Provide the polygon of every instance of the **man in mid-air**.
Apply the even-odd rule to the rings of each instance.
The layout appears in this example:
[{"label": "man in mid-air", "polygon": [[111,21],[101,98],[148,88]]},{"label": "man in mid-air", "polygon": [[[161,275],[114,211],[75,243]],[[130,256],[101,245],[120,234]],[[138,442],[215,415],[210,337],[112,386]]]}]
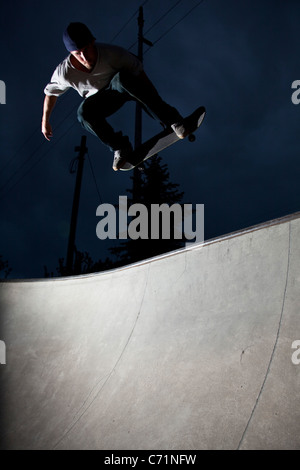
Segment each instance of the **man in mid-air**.
[{"label": "man in mid-air", "polygon": [[123,167],[127,162],[126,157],[130,155],[133,149],[128,137],[123,135],[121,131],[115,132],[106,119],[117,111],[126,101],[133,100],[140,102],[145,111],[164,125],[172,128],[179,138],[184,138],[187,133],[182,122],[183,118],[177,110],[162,100],[157,91],[143,70],[143,65],[137,57],[126,50],[118,46],[95,42],[95,38],[84,23],[70,23],[63,35],[63,41],[70,54],[58,65],[44,91],[45,95],[42,122],[42,132],[48,141],[53,136],[50,121],[50,117],[58,97],[70,88],[74,88],[84,99],[78,109],[78,119],[84,128],[95,135],[114,152],[113,167],[115,171]]}]

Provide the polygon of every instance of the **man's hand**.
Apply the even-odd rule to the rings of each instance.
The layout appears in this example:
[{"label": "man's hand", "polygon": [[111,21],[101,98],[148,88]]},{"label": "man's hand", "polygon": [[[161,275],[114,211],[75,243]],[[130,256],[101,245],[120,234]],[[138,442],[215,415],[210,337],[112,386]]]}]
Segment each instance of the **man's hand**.
[{"label": "man's hand", "polygon": [[52,127],[49,122],[42,122],[42,129],[41,129],[44,136],[49,142],[51,140],[49,139],[53,136]]}]

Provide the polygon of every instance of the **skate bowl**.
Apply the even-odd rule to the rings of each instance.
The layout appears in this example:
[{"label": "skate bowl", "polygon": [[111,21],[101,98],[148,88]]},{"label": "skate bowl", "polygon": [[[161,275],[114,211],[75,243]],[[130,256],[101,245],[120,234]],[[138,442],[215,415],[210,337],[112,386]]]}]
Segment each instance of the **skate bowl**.
[{"label": "skate bowl", "polygon": [[141,450],[270,449],[300,449],[300,345],[300,293],[300,212],[284,218],[272,221],[133,265],[103,273],[67,278],[5,281],[0,284],[1,331],[0,338],[6,348],[6,361],[0,365],[1,392],[1,445],[3,449],[67,449]]}]

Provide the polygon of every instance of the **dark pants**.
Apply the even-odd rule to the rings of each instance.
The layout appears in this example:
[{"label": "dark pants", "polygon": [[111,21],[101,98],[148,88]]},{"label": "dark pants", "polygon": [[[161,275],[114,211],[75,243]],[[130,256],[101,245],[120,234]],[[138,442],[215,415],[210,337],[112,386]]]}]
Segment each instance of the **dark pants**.
[{"label": "dark pants", "polygon": [[85,129],[97,136],[105,145],[109,146],[111,150],[118,150],[128,143],[128,137],[122,135],[122,132],[115,132],[111,125],[107,122],[106,118],[112,115],[118,110],[127,102],[133,100],[138,101],[146,111],[154,118],[160,121],[167,126],[179,121],[181,117],[177,110],[163,101],[154,87],[144,83],[140,78],[123,71],[116,74],[111,81],[108,87],[85,99],[79,107],[77,113],[79,121]]}]

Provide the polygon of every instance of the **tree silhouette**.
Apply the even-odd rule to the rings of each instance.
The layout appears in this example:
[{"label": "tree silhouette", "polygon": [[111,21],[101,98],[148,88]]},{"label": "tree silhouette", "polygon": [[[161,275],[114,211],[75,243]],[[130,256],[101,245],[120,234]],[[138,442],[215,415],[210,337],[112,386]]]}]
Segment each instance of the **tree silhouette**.
[{"label": "tree silhouette", "polygon": [[151,219],[151,206],[166,204],[171,207],[174,204],[178,204],[182,201],[183,193],[178,190],[179,185],[171,182],[167,164],[161,164],[161,156],[155,155],[145,163],[144,168],[139,186],[139,190],[136,196],[133,190],[128,190],[132,197],[127,201],[131,205],[137,203],[143,204],[148,209],[148,239],[139,238],[135,240],[129,239],[120,243],[120,246],[112,248],[109,251],[117,258],[116,265],[120,266],[125,264],[129,264],[135,262],[177,249],[183,246],[184,240],[176,239],[174,235],[174,222],[172,214],[170,221],[170,237],[164,239],[162,235],[162,223],[160,224],[159,237],[158,239],[151,238],[151,234],[153,222]]},{"label": "tree silhouette", "polygon": [[[68,272],[67,267],[65,263],[65,259],[60,257],[58,261],[59,265],[56,269],[59,275],[63,277],[67,276],[85,274],[107,270],[115,267],[113,261],[107,257],[104,261],[101,260],[94,262],[88,252],[81,252],[75,248],[75,258],[73,267],[71,272]],[[49,273],[47,268],[48,267],[44,266],[44,277],[49,278],[54,276],[53,272]]]},{"label": "tree silhouette", "polygon": [[[8,263],[9,262],[4,260],[2,255],[0,255],[0,271],[2,276],[3,274],[3,279],[6,279],[9,275],[12,270],[13,269],[9,267]],[[2,272],[3,271],[5,272]]]},{"label": "tree silhouette", "polygon": [[[60,258],[58,262],[57,272],[62,276],[76,275],[97,272],[115,268],[153,257],[167,252],[175,250],[183,246],[185,241],[184,239],[176,239],[174,232],[174,218],[171,211],[168,221],[170,226],[170,234],[165,240],[162,233],[162,223],[160,223],[158,235],[157,239],[151,238],[151,234],[153,227],[153,221],[151,217],[151,209],[153,205],[158,205],[167,204],[170,208],[174,204],[181,206],[182,197],[184,193],[179,191],[179,185],[171,182],[167,165],[161,163],[162,159],[156,154],[144,164],[144,170],[141,174],[137,184],[135,179],[132,189],[126,190],[130,195],[127,201],[128,207],[138,203],[142,204],[147,208],[148,216],[148,239],[140,238],[135,239],[129,238],[123,241],[120,240],[118,245],[109,249],[112,258],[107,257],[104,261],[100,260],[94,262],[88,252],[81,252],[75,248],[75,260],[72,268],[72,272],[67,272],[64,258]],[[49,273],[46,267],[44,267],[44,273],[45,277],[53,277],[53,273]]]}]

